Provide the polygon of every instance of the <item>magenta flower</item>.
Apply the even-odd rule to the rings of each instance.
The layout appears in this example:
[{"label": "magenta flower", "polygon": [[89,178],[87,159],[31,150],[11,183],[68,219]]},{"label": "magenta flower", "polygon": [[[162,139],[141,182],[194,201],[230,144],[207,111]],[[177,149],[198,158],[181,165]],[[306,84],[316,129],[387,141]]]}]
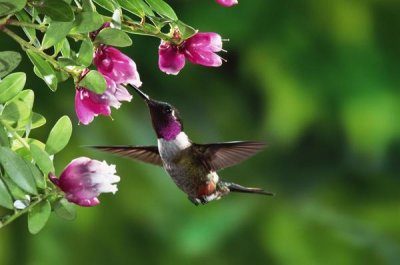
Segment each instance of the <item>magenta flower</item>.
[{"label": "magenta flower", "polygon": [[238,2],[237,0],[216,0],[216,2],[223,6],[230,7],[239,3]]},{"label": "magenta flower", "polygon": [[113,80],[106,76],[104,76],[107,84],[107,90],[102,94],[97,94],[83,87],[76,87],[75,104],[75,110],[80,123],[86,125],[93,121],[94,117],[99,115],[110,116],[111,114],[111,107],[118,109],[121,105],[121,101],[131,101],[132,97],[129,93],[125,87],[114,82]]},{"label": "magenta flower", "polygon": [[135,62],[130,58],[121,52],[117,49],[106,45],[100,45],[96,50],[94,56],[93,62],[96,66],[99,72],[104,75],[108,77],[118,84],[126,84],[128,83],[139,88],[142,84],[139,74],[137,70]]},{"label": "magenta flower", "polygon": [[96,205],[100,203],[99,199],[97,197],[102,193],[107,193],[111,192],[114,194],[118,190],[115,183],[120,182],[120,177],[114,174],[116,173],[115,165],[108,165],[104,160],[103,162],[90,159],[86,157],[79,157],[79,158],[72,160],[66,167],[59,178],[51,174],[49,175],[49,179],[64,192],[67,200],[78,205],[87,207]]},{"label": "magenta flower", "polygon": [[185,66],[185,58],[194,64],[198,64],[211,67],[218,67],[222,65],[222,58],[215,53],[222,50],[222,40],[219,34],[211,32],[200,32],[184,41],[179,46],[166,41],[162,41],[159,47],[159,66],[160,70],[168,74],[176,75]]}]

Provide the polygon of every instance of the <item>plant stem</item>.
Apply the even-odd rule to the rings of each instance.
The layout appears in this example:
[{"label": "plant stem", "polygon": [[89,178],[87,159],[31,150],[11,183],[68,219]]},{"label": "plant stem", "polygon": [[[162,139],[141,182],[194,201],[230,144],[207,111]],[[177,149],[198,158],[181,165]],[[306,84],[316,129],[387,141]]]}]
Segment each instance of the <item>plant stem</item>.
[{"label": "plant stem", "polygon": [[36,29],[42,32],[45,32],[47,28],[46,26],[33,23],[26,22],[15,20],[10,20],[12,19],[8,20],[6,24],[9,25],[24,27],[27,27]]},{"label": "plant stem", "polygon": [[17,139],[23,146],[29,150],[30,150],[30,147],[28,143],[9,125],[0,120],[0,123],[11,133],[13,137]]},{"label": "plant stem", "polygon": [[0,228],[2,228],[9,224],[22,215],[28,212],[34,207],[41,202],[45,200],[52,195],[56,195],[56,193],[54,192],[49,192],[41,196],[35,201],[25,208],[19,211],[15,211],[13,215],[9,216],[4,222],[2,221],[0,221]]},{"label": "plant stem", "polygon": [[20,37],[12,31],[6,28],[3,28],[2,31],[13,39],[20,44],[22,48],[28,49],[36,53],[48,62],[57,70],[61,70],[73,76],[77,75],[78,74],[73,71],[69,70],[65,68],[61,68],[57,61],[55,60],[49,55],[45,53],[41,50],[32,45],[31,44]]}]

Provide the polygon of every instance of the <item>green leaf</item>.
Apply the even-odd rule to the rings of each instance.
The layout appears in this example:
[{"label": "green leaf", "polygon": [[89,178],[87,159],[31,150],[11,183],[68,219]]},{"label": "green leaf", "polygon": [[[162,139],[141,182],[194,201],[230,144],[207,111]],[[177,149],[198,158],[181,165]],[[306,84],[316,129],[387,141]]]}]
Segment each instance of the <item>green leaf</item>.
[{"label": "green leaf", "polygon": [[29,167],[25,163],[23,159],[17,155],[10,149],[6,147],[0,147],[0,163],[4,169],[7,174],[11,179],[16,184],[22,189],[31,194],[37,194],[37,191],[34,178]]},{"label": "green leaf", "polygon": [[97,30],[101,27],[104,22],[102,16],[99,14],[95,12],[82,12],[78,14],[77,15],[74,24],[74,26],[71,31],[71,33],[86,33],[91,32]]},{"label": "green leaf", "polygon": [[14,97],[12,101],[8,102],[5,106],[1,116],[0,117],[1,121],[15,128],[22,128],[29,123],[31,117],[34,98],[34,94],[32,90],[24,90],[19,93],[16,97]]},{"label": "green leaf", "polygon": [[56,44],[62,40],[67,36],[71,29],[73,25],[73,22],[66,22],[52,21],[49,26],[43,38],[42,45],[43,49],[46,49]]},{"label": "green leaf", "polygon": [[50,158],[49,154],[47,154],[47,152],[43,150],[39,147],[33,144],[31,144],[30,147],[31,153],[33,158],[40,169],[43,173],[43,174],[47,176],[49,174],[48,173],[56,171],[54,169],[53,162]]},{"label": "green leaf", "polygon": [[94,48],[92,43],[90,40],[86,39],[84,40],[83,40],[80,48],[78,56],[77,61],[80,65],[82,65],[86,67],[90,65],[91,65],[93,57],[93,52]]},{"label": "green leaf", "polygon": [[5,76],[9,73],[13,71],[19,64],[21,61],[21,56],[18,52],[10,51],[4,51],[0,52],[0,78],[4,77]]},{"label": "green leaf", "polygon": [[[25,33],[25,34],[34,45],[34,46],[38,47],[40,46],[40,42],[39,41],[36,37],[36,29],[28,27],[22,27],[22,28]],[[15,14],[15,15],[19,21],[23,22],[32,23],[32,21],[31,17],[27,14],[25,10],[22,10]]]},{"label": "green leaf", "polygon": [[169,18],[173,20],[178,20],[178,19],[174,11],[165,1],[161,0],[146,0],[146,1],[155,12],[156,12],[161,16]]},{"label": "green leaf", "polygon": [[65,198],[61,198],[61,199],[55,202],[54,209],[55,213],[62,218],[68,220],[73,220],[76,218],[76,214],[75,205],[71,203],[68,202]]},{"label": "green leaf", "polygon": [[128,35],[124,32],[120,30],[112,28],[103,28],[99,33],[95,39],[94,43],[97,44],[105,44],[118,47],[126,47],[132,45],[132,41]]},{"label": "green leaf", "polygon": [[44,227],[48,220],[50,216],[51,212],[51,208],[50,204],[48,200],[46,200],[39,203],[28,212],[28,226],[29,232],[33,234],[37,234]]},{"label": "green leaf", "polygon": [[115,9],[119,8],[119,6],[117,2],[113,0],[94,0],[95,4],[96,3],[107,10],[114,12]]},{"label": "green leaf", "polygon": [[73,21],[74,19],[74,13],[70,5],[70,4],[67,3],[63,1],[57,0],[43,0],[39,1],[32,1],[31,3],[39,12],[48,16],[54,21],[59,21],[66,22]]},{"label": "green leaf", "polygon": [[4,15],[15,13],[15,12],[20,10],[26,6],[27,0],[0,0],[0,16],[6,16]]},{"label": "green leaf", "polygon": [[79,82],[79,86],[84,87],[98,94],[100,94],[104,93],[107,88],[107,85],[105,80],[102,74],[101,75],[98,71],[92,70],[87,74],[86,74],[84,78]]},{"label": "green leaf", "polygon": [[17,95],[24,88],[26,80],[26,74],[22,72],[18,72],[9,75],[2,80],[0,82],[0,104],[4,104],[5,103]]},{"label": "green leaf", "polygon": [[[0,206],[10,209],[13,209],[13,201],[11,196],[5,184],[1,178],[0,179]],[[0,174],[1,176],[1,171]]]},{"label": "green leaf", "polygon": [[187,39],[191,37],[197,33],[198,31],[192,27],[186,24],[179,20],[176,23],[183,38],[183,39]]},{"label": "green leaf", "polygon": [[53,92],[57,90],[58,81],[54,71],[50,64],[44,60],[44,59],[34,52],[30,50],[26,50],[27,54],[32,63],[35,65],[38,71],[38,77],[39,77],[45,81],[45,82]]},{"label": "green leaf", "polygon": [[122,8],[126,10],[139,17],[143,17],[145,16],[145,12],[142,7],[139,3],[141,1],[139,1],[119,0],[118,1]]},{"label": "green leaf", "polygon": [[90,11],[95,12],[96,10],[96,8],[92,1],[93,0],[82,0],[82,9],[85,11]]},{"label": "green leaf", "polygon": [[[30,162],[25,159],[24,160],[25,162],[30,169],[35,181],[37,188],[41,189],[45,189],[46,188],[46,184],[45,180],[44,175],[34,164]],[[31,158],[30,159],[31,161]]]},{"label": "green leaf", "polygon": [[0,146],[9,147],[10,147],[10,142],[8,136],[8,134],[4,127],[1,124],[0,127]]},{"label": "green leaf", "polygon": [[70,45],[69,44],[68,39],[64,39],[62,42],[61,50],[61,54],[65,57],[69,57],[71,53]]},{"label": "green leaf", "polygon": [[40,114],[33,112],[32,114],[31,123],[32,121],[31,128],[32,129],[34,129],[40,127],[46,123],[46,121],[45,117]]},{"label": "green leaf", "polygon": [[62,116],[57,122],[52,129],[47,140],[45,149],[47,153],[51,155],[56,153],[62,150],[67,144],[68,143],[72,133],[72,124],[70,118],[67,116]]},{"label": "green leaf", "polygon": [[10,178],[6,177],[7,178],[3,178],[3,181],[8,188],[11,194],[13,199],[16,200],[25,200],[27,195],[26,196],[26,192],[19,188]]}]

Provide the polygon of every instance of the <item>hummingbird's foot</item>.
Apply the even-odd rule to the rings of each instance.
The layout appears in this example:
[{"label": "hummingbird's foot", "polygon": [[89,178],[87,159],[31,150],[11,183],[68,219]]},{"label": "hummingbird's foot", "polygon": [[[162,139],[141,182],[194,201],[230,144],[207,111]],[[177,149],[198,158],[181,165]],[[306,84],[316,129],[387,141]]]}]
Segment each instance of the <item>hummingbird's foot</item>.
[{"label": "hummingbird's foot", "polygon": [[188,196],[188,198],[194,205],[199,206],[197,205],[201,204],[201,200],[197,198],[195,198]]},{"label": "hummingbird's foot", "polygon": [[197,206],[201,204],[204,205],[211,201],[212,199],[213,201],[213,197],[211,200],[207,197],[209,196],[202,196],[197,198],[191,197],[189,196],[188,198],[191,202]]}]

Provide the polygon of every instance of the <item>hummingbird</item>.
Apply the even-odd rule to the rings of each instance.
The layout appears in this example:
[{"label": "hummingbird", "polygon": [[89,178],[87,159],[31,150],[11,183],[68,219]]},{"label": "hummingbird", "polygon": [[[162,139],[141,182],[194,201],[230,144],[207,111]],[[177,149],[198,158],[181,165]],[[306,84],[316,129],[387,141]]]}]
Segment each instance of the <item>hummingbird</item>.
[{"label": "hummingbird", "polygon": [[221,180],[216,172],[239,163],[263,149],[266,145],[262,142],[252,141],[239,141],[205,144],[198,144],[191,141],[185,133],[183,129],[183,123],[178,110],[169,103],[154,100],[135,86],[130,85],[147,104],[150,114],[153,127],[158,139],[158,146],[90,146],[99,150],[119,155],[151,164],[163,167],[173,180],[179,189],[188,195],[188,198],[194,205],[205,204],[211,201],[219,199],[231,192],[252,193],[266,195],[273,195],[273,193],[265,191],[260,188],[255,188],[245,187],[238,184]]}]

